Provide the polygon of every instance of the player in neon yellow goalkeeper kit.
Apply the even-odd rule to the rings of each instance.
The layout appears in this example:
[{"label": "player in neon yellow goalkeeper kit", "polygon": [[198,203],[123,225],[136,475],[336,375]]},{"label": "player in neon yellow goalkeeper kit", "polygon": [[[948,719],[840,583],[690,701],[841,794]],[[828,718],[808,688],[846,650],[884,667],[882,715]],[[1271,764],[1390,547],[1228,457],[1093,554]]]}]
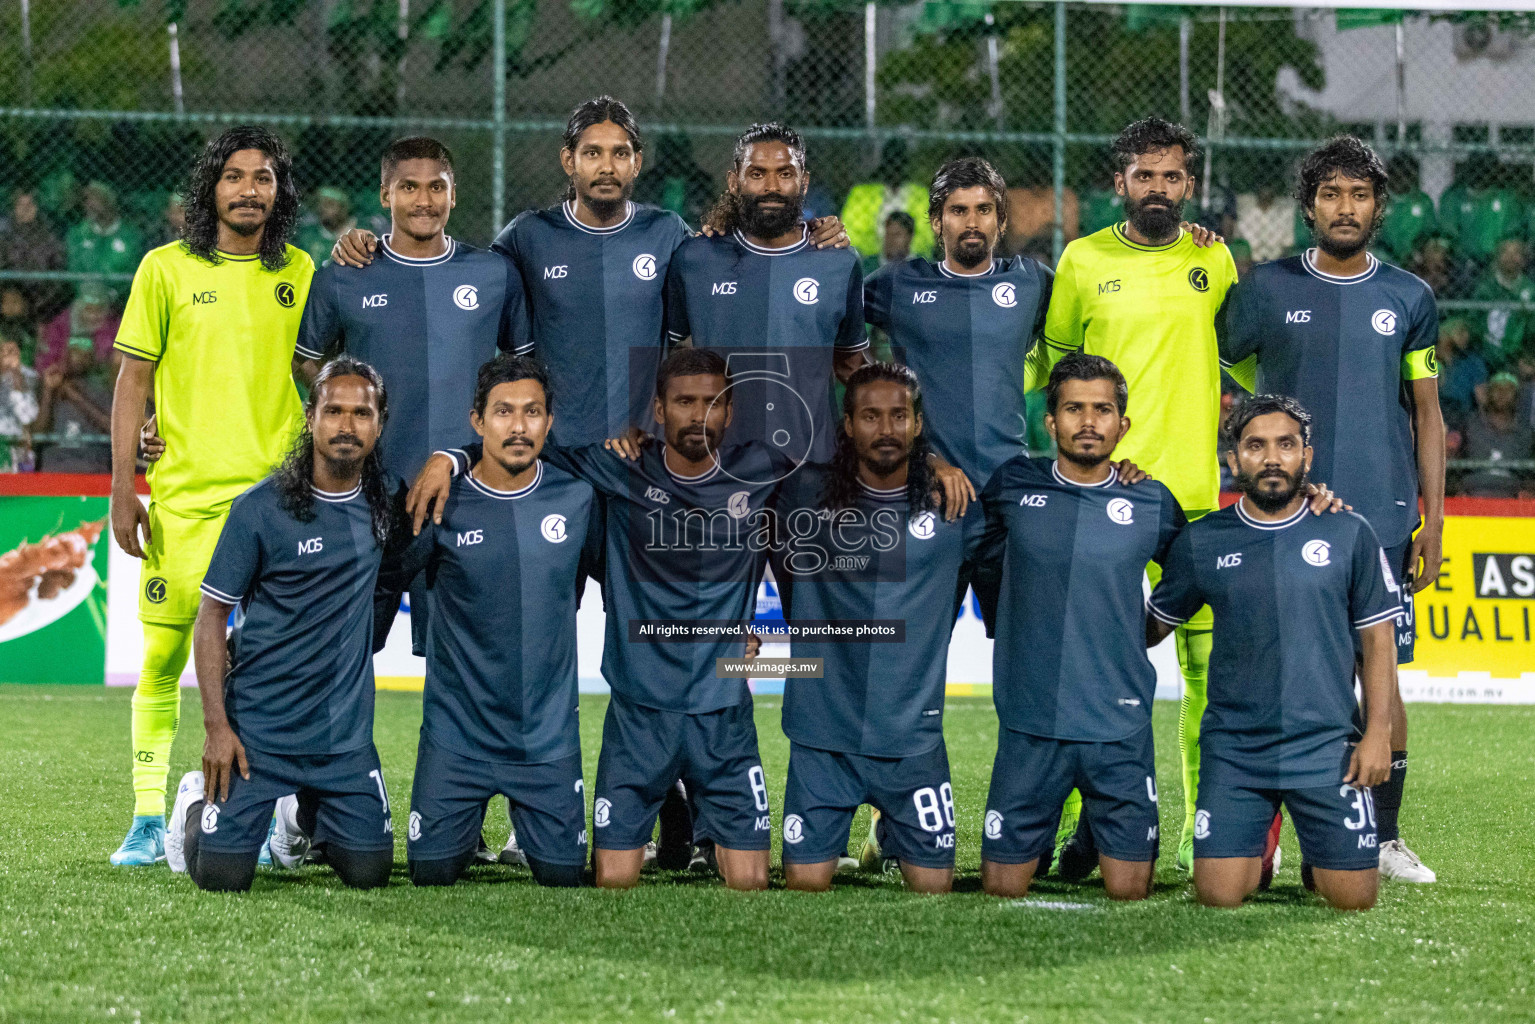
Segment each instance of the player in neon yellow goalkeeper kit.
[{"label": "player in neon yellow goalkeeper kit", "polygon": [[[237,126],[208,144],[192,172],[186,195],[187,223],[183,240],[151,251],[138,267],[115,347],[125,355],[115,391],[112,419],[113,477],[111,520],[115,540],[128,553],[144,560],[139,601],[146,648],[132,707],[134,818],[127,836],[110,860],[117,865],[149,865],[164,856],[165,783],[179,714],[179,678],[188,658],[202,580],[232,500],[279,463],[301,421],[301,407],[292,376],[298,328],[314,269],[310,256],[287,243],[297,220],[298,202],[289,154],[281,141],[265,129]],[[167,453],[149,471],[151,498],[147,511],[134,492],[134,468],[140,428],[150,394]]]},{"label": "player in neon yellow goalkeeper kit", "polygon": [[[1217,450],[1220,404],[1220,368],[1215,327],[1216,316],[1237,275],[1233,260],[1224,243],[1200,248],[1180,225],[1182,204],[1194,194],[1195,137],[1183,127],[1152,116],[1127,126],[1114,143],[1116,191],[1123,197],[1127,221],[1068,244],[1058,265],[1042,341],[1031,356],[1028,388],[1042,387],[1054,362],[1076,348],[1109,359],[1127,376],[1130,398],[1128,414],[1135,427],[1116,451],[1168,487],[1191,520],[1217,508],[1219,484]],[[1186,687],[1179,724],[1187,810],[1178,863],[1192,867],[1192,836],[1199,765],[1198,731],[1204,709],[1212,623],[1210,609],[1204,608],[1177,631],[1177,651]],[[1153,585],[1161,573],[1152,564]]]}]

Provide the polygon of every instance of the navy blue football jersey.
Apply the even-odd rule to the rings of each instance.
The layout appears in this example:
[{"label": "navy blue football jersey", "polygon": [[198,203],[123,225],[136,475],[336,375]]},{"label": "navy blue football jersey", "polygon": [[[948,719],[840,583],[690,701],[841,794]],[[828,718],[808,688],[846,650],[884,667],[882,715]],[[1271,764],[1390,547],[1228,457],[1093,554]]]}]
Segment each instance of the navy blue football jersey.
[{"label": "navy blue football jersey", "polygon": [[986,532],[976,559],[976,577],[1001,582],[994,632],[993,697],[1004,728],[1061,740],[1104,742],[1124,739],[1149,725],[1157,677],[1146,653],[1143,578],[1148,562],[1162,563],[1186,521],[1182,509],[1165,485],[1150,479],[1124,487],[1114,470],[1102,485],[1083,485],[1063,477],[1054,461],[1019,456],[1004,464],[992,477],[981,498]]},{"label": "navy blue football jersey", "polygon": [[587,545],[594,532],[594,497],[591,485],[541,461],[535,481],[517,491],[497,491],[466,473],[454,478],[440,526],[429,519],[401,561],[402,582],[425,568],[428,605],[423,730],[438,747],[477,760],[519,764],[543,764],[578,753],[576,626],[578,584],[594,552]]},{"label": "navy blue football jersey", "polygon": [[823,658],[824,678],[789,678],[784,685],[783,729],[793,742],[825,750],[886,758],[914,756],[941,743],[948,646],[953,627],[951,612],[965,551],[964,520],[945,521],[938,511],[912,512],[905,487],[885,492],[862,485],[859,499],[850,507],[834,510],[823,507],[822,497],[830,467],[807,464],[786,483],[777,501],[778,533],[785,549],[779,562],[791,576],[780,582],[786,620],[835,620],[851,626],[876,620],[899,629],[899,642],[853,638],[853,642],[812,638],[792,640],[793,658]]},{"label": "navy blue football jersey", "polygon": [[738,443],[763,440],[797,459],[824,462],[830,459],[839,418],[834,401],[834,357],[837,350],[852,351],[868,347],[864,327],[862,274],[858,256],[851,248],[816,250],[810,243],[808,226],[799,242],[776,250],[756,246],[738,232],[728,236],[690,238],[676,253],[668,279],[667,330],[674,343],[691,337],[693,346],[714,350],[725,356],[732,376],[733,421],[726,439]]},{"label": "navy blue football jersey", "polygon": [[734,626],[754,617],[757,587],[763,572],[771,513],[767,509],[780,483],[795,467],[774,448],[756,443],[720,446],[711,470],[690,478],[676,475],[665,465],[663,444],[652,443],[632,463],[597,445],[571,449],[544,447],[544,458],[592,484],[606,500],[603,594],[607,613],[602,672],[613,691],[634,703],[660,710],[702,714],[750,700],[745,677],[716,678],[716,658],[741,658],[745,645]]},{"label": "navy blue football jersey", "polygon": [[941,457],[965,472],[979,490],[1001,464],[1023,452],[1027,425],[1025,406],[1025,359],[1042,330],[1054,274],[1033,258],[1018,256],[1008,260],[994,259],[986,273],[970,276],[953,274],[943,263],[916,257],[880,268],[865,283],[865,318],[889,335],[893,357],[915,371],[922,386],[924,431]]},{"label": "navy blue football jersey", "polygon": [[673,212],[631,203],[624,221],[601,230],[579,223],[569,202],[548,209],[520,214],[500,233],[493,246],[517,266],[531,304],[533,351],[547,366],[555,396],[552,440],[564,446],[587,445],[624,434],[631,424],[651,430],[655,377],[665,346],[664,310],[665,284],[673,254],[690,233],[684,221]]},{"label": "navy blue football jersey", "polygon": [[343,753],[371,744],[374,698],[372,598],[383,551],[374,538],[370,508],[360,486],[342,494],[314,490],[313,519],[302,523],[284,508],[273,478],[269,477],[235,498],[200,589],[207,597],[241,606],[244,616],[225,685],[226,712],[243,745],[276,754],[313,755]]},{"label": "navy blue football jersey", "polygon": [[1313,515],[1305,504],[1291,517],[1274,523],[1255,519],[1240,503],[1192,522],[1174,543],[1163,566],[1163,577],[1147,603],[1151,613],[1170,625],[1179,625],[1207,603],[1215,614],[1206,709],[1199,737],[1204,763],[1227,784],[1265,788],[1298,788],[1336,784],[1350,744],[1361,734],[1354,684],[1354,630],[1394,619],[1400,610],[1398,586],[1370,523],[1355,513]]},{"label": "navy blue football jersey", "polygon": [[1340,278],[1322,273],[1314,265],[1314,249],[1301,255],[1256,266],[1229,295],[1220,342],[1222,360],[1233,365],[1256,353],[1258,392],[1294,396],[1313,416],[1311,478],[1323,481],[1365,516],[1388,548],[1406,541],[1418,523],[1419,484],[1412,426],[1412,379],[1437,376],[1434,348],[1438,333],[1437,303],[1427,284],[1411,273],[1369,257],[1369,268],[1355,278]]},{"label": "navy blue football jersey", "polygon": [[388,392],[389,417],[380,441],[387,468],[400,478],[412,481],[432,452],[463,437],[473,399],[478,368],[499,350],[524,352],[531,348],[528,315],[521,280],[501,256],[449,239],[447,252],[439,257],[416,259],[395,254],[386,235],[381,239],[376,258],[363,269],[330,262],[316,272],[301,322],[296,352],[317,361],[344,352],[372,365],[381,374]]}]

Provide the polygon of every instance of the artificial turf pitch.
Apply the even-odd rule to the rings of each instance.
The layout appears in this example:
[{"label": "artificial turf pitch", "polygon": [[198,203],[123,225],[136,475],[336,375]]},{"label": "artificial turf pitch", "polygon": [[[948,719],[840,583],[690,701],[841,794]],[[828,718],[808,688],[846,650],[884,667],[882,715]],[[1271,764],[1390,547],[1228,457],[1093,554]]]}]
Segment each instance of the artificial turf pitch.
[{"label": "artificial turf pitch", "polygon": [[[452,889],[413,890],[404,876],[404,827],[420,713],[419,694],[379,693],[375,732],[396,812],[397,870],[387,891],[347,892],[327,868],[261,872],[248,895],[205,895],[164,867],[121,870],[106,861],[129,821],[128,693],[92,687],[0,686],[0,1021],[591,1021],[602,1020],[891,1021],[1470,1021],[1535,1019],[1535,707],[1413,706],[1412,765],[1402,831],[1441,879],[1429,887],[1384,882],[1381,905],[1368,914],[1337,915],[1300,890],[1293,833],[1286,829],[1285,864],[1273,890],[1233,913],[1199,908],[1171,859],[1182,811],[1172,704],[1155,706],[1164,846],[1154,897],[1139,905],[1111,905],[1095,880],[1077,887],[1045,880],[1022,902],[998,901],[978,891],[979,839],[997,722],[988,699],[950,699],[945,723],[959,820],[957,893],[943,898],[912,897],[885,877],[844,876],[829,896],[784,892],[735,894],[715,880],[685,874],[649,876],[631,893],[539,889],[523,868],[479,867]],[[788,748],[779,727],[779,697],[757,700],[757,721],[777,826]],[[197,696],[187,693],[170,784],[198,763],[202,734]],[[590,793],[605,700],[582,698],[584,760]],[[499,844],[508,829],[500,800],[489,815],[488,836]]]}]

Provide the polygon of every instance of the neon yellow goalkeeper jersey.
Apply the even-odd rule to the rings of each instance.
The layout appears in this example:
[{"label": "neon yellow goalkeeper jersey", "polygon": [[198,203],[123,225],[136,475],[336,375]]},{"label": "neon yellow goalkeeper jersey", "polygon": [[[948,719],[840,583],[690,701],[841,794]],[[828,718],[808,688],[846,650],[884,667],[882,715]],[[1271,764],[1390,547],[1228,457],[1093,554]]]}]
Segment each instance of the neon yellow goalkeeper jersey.
[{"label": "neon yellow goalkeeper jersey", "polygon": [[195,518],[223,514],[235,497],[267,475],[288,449],[303,416],[291,368],[300,320],[314,271],[312,259],[304,251],[288,245],[289,263],[282,271],[267,271],[256,257],[222,255],[222,262],[213,265],[190,254],[177,242],[150,251],[138,266],[115,346],[127,355],[156,362],[153,393],[159,435],[166,441],[165,455],[148,470],[152,499],[178,515]]},{"label": "neon yellow goalkeeper jersey", "polygon": [[1225,244],[1198,248],[1186,232],[1162,247],[1135,244],[1118,224],[1068,244],[1058,265],[1044,330],[1045,357],[1051,364],[1078,347],[1115,363],[1128,379],[1130,430],[1116,450],[1115,458],[1128,458],[1167,486],[1190,514],[1214,509],[1218,502],[1217,438],[1220,412],[1220,375],[1215,322],[1224,298],[1237,279],[1235,264]]}]

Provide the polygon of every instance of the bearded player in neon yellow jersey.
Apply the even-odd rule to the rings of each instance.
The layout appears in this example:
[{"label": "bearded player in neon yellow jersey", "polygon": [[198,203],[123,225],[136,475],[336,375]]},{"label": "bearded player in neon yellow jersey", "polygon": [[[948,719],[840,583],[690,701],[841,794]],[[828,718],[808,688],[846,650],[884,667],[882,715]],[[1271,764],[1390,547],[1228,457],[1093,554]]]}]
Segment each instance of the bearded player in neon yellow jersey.
[{"label": "bearded player in neon yellow jersey", "polygon": [[[143,561],[139,609],[145,637],[144,661],[132,702],[134,816],[130,831],[110,861],[118,865],[149,865],[164,857],[165,782],[179,715],[179,678],[188,658],[203,578],[233,498],[263,478],[280,461],[303,417],[293,378],[295,343],[314,268],[310,256],[287,243],[297,221],[298,201],[289,154],[280,139],[263,128],[234,127],[207,144],[183,195],[188,221],[182,239],[149,252],[137,270],[115,346],[124,356],[113,402],[111,525],[117,544]],[[134,467],[147,401],[151,395],[166,454],[148,470],[151,498],[147,511],[134,492]]]},{"label": "bearded player in neon yellow jersey", "polygon": [[[1031,356],[1028,388],[1043,386],[1053,363],[1077,348],[1109,359],[1125,373],[1131,397],[1127,414],[1137,426],[1116,451],[1169,487],[1191,521],[1218,507],[1219,477],[1217,457],[1221,375],[1215,327],[1217,313],[1238,276],[1231,254],[1222,242],[1201,248],[1180,224],[1183,204],[1194,195],[1197,140],[1187,128],[1150,116],[1125,127],[1113,144],[1115,190],[1123,199],[1127,221],[1069,243],[1059,261],[1042,340]],[[1207,606],[1177,631],[1177,651],[1185,685],[1180,720],[1186,815],[1179,851],[1179,865],[1190,869],[1199,763],[1198,734],[1204,707],[1213,618]],[[1161,573],[1151,564],[1152,584]]]}]

